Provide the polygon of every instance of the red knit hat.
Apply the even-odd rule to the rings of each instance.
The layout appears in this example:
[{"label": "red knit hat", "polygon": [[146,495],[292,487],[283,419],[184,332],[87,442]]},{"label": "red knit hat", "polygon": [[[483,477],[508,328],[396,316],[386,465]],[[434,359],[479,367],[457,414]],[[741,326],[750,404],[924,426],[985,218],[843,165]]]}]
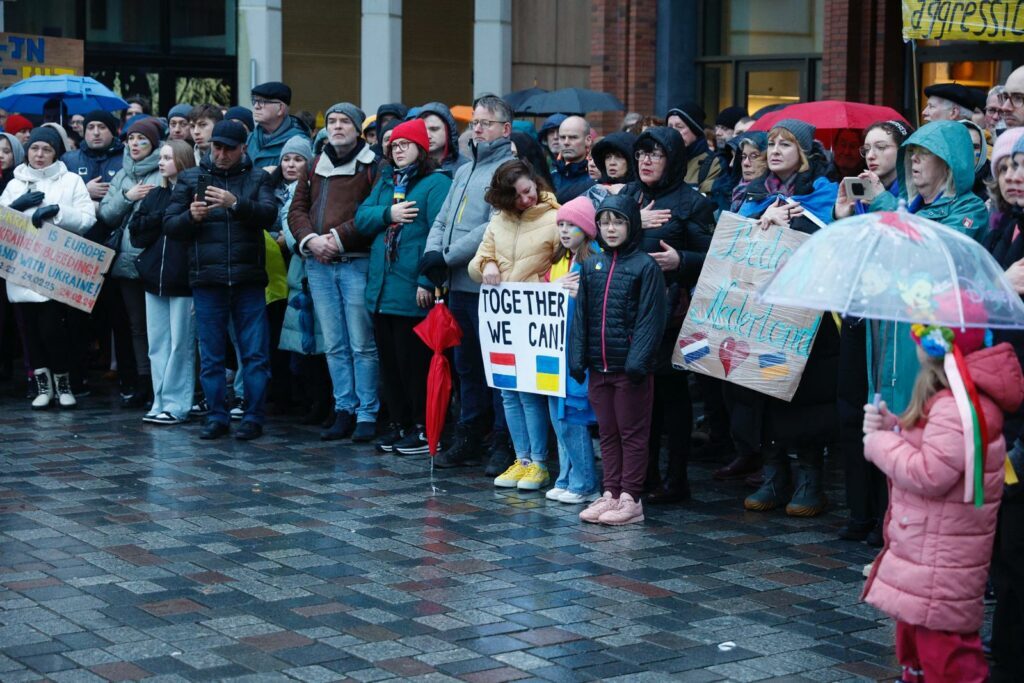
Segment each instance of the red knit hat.
[{"label": "red knit hat", "polygon": [[33,123],[25,117],[19,114],[12,114],[7,117],[4,128],[4,132],[12,134],[16,134],[25,130],[32,130],[34,127]]},{"label": "red knit hat", "polygon": [[392,145],[399,139],[404,139],[412,142],[418,145],[425,151],[429,151],[429,140],[425,124],[422,119],[415,119],[401,123],[392,130],[390,141]]}]

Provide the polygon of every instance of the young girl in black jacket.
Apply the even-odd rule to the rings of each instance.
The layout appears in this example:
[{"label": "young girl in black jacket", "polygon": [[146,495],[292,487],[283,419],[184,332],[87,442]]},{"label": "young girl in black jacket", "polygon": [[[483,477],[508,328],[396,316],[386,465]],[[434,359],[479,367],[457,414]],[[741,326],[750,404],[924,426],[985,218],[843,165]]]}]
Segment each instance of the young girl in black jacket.
[{"label": "young girl in black jacket", "polygon": [[580,513],[581,521],[617,525],[644,521],[643,509],[639,499],[646,475],[653,394],[653,372],[666,318],[665,288],[662,274],[656,262],[640,248],[643,237],[639,207],[630,197],[610,196],[603,201],[597,211],[598,237],[603,252],[586,260],[583,265],[570,338],[570,373],[581,381],[585,370],[590,370],[589,398],[598,420],[603,468],[603,496]]}]

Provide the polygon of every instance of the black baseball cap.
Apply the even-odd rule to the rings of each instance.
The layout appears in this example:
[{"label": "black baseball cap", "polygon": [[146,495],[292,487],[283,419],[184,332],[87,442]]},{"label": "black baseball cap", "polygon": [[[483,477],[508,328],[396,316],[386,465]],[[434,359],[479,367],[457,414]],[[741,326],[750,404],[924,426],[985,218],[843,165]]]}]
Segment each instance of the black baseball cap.
[{"label": "black baseball cap", "polygon": [[228,147],[235,148],[246,142],[248,135],[244,126],[239,122],[232,120],[224,120],[219,122],[214,126],[211,141]]}]

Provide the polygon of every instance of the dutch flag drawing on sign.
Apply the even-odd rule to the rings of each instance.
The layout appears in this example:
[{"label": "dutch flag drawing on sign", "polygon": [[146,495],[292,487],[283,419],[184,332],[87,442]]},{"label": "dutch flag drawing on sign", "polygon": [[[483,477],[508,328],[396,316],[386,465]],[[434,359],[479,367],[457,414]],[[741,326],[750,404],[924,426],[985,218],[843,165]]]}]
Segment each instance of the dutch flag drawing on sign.
[{"label": "dutch flag drawing on sign", "polygon": [[710,347],[705,334],[701,332],[697,332],[691,336],[682,338],[679,343],[685,364],[691,364],[702,358],[710,353]]},{"label": "dutch flag drawing on sign", "polygon": [[495,387],[503,389],[516,389],[517,385],[516,368],[516,361],[515,354],[509,353],[490,352],[490,361],[492,373],[492,379]]}]

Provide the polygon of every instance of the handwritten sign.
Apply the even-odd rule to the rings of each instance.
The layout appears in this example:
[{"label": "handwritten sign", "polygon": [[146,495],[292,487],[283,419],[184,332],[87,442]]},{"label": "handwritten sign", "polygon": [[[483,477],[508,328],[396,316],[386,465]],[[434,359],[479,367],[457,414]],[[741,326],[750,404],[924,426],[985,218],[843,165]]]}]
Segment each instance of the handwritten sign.
[{"label": "handwritten sign", "polygon": [[564,397],[566,382],[566,348],[568,296],[560,286],[550,284],[504,283],[498,286],[481,286],[479,302],[479,336],[487,382],[493,388]]},{"label": "handwritten sign", "polygon": [[103,283],[103,276],[109,269],[115,255],[113,250],[46,222],[41,229],[35,229],[28,215],[0,206],[0,277],[52,299],[90,313]]},{"label": "handwritten sign", "polygon": [[791,400],[797,389],[817,332],[821,314],[807,309],[783,307],[759,303],[754,294],[810,235],[776,226],[762,232],[752,221],[724,211],[717,226],[672,358],[674,368],[694,371],[741,385],[787,401]]},{"label": "handwritten sign", "polygon": [[1018,42],[1024,40],[1024,0],[981,0],[970,2],[959,0],[903,0],[902,5],[904,39],[968,40],[973,41]]},{"label": "handwritten sign", "polygon": [[2,32],[0,36],[0,87],[6,87],[23,79],[39,75],[82,75],[84,71],[84,41],[46,36]]}]

